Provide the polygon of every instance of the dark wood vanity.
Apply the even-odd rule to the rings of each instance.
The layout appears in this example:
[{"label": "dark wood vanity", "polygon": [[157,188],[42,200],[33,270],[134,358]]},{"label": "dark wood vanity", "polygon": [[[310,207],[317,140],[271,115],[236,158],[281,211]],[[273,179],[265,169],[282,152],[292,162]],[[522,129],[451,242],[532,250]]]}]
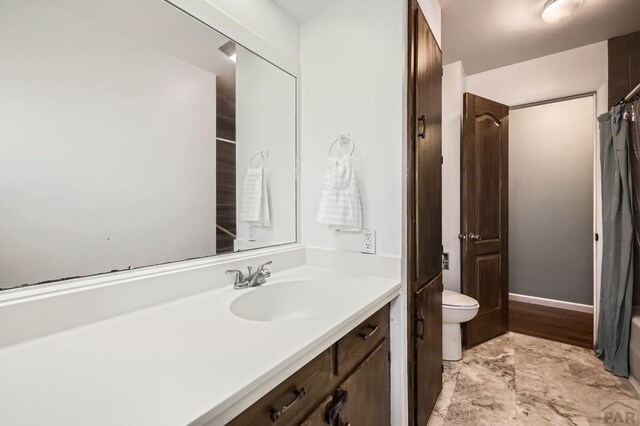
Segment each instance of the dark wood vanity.
[{"label": "dark wood vanity", "polygon": [[390,425],[390,375],[389,328],[389,305],[387,305],[356,327],[336,343],[327,349],[231,421],[228,425],[237,426],[280,425],[293,425],[318,426],[322,425],[345,426],[349,425],[386,426]]}]

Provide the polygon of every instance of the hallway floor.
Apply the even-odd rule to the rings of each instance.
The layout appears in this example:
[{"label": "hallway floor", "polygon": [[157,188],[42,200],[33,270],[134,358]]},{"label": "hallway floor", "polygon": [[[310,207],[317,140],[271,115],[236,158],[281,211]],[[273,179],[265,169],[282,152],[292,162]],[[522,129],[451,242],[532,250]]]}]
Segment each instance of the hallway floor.
[{"label": "hallway floor", "polygon": [[600,360],[596,358],[591,350],[514,333],[510,333],[464,352],[463,361],[445,364],[443,389],[428,426],[447,425],[588,425],[611,424],[640,424],[640,398],[628,380],[617,377],[605,371]]}]

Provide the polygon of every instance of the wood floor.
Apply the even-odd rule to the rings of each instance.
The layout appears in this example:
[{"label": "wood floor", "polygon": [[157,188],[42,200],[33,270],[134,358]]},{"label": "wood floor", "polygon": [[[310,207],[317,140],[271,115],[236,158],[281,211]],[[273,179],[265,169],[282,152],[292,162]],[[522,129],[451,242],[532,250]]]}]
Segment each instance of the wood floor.
[{"label": "wood floor", "polygon": [[509,301],[509,331],[569,344],[589,349],[593,348],[593,314],[586,313],[527,303]]}]

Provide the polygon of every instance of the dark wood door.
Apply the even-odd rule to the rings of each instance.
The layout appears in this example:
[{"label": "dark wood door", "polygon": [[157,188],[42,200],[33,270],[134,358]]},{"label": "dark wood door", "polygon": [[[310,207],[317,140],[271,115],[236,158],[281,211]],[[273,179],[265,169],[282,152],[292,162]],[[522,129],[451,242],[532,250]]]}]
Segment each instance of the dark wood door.
[{"label": "dark wood door", "polygon": [[417,338],[415,349],[417,372],[415,376],[416,402],[416,424],[420,426],[426,425],[432,412],[442,388],[442,296],[443,288],[442,273],[435,278],[416,294],[416,318]]},{"label": "dark wood door", "polygon": [[502,104],[465,92],[462,147],[462,198],[461,202],[462,284],[462,292],[478,300],[480,307],[477,316],[464,325],[465,346],[470,347],[507,332],[508,328],[508,122],[509,108]]},{"label": "dark wood door", "polygon": [[339,425],[344,426],[348,425],[355,426],[390,426],[390,378],[389,347],[388,340],[385,339],[357,369],[350,377],[346,379],[340,387],[338,392],[346,391],[348,395],[347,401],[339,416]]},{"label": "dark wood door", "polygon": [[[409,290],[408,304],[409,322],[408,362],[409,382],[409,425],[425,425],[429,417],[442,386],[441,374],[442,346],[441,333],[442,329],[441,312],[442,281],[437,285],[430,284],[440,277],[442,270],[442,139],[441,135],[442,107],[442,66],[441,51],[416,0],[410,0],[409,5],[408,38],[408,147],[407,238]],[[417,314],[425,320],[417,321]],[[441,293],[434,294],[436,286]]]},{"label": "dark wood door", "polygon": [[418,10],[416,14],[416,126],[416,184],[415,188],[416,210],[416,253],[417,291],[441,273],[442,237],[442,148],[441,127],[442,95],[442,71],[441,52],[422,12]]}]

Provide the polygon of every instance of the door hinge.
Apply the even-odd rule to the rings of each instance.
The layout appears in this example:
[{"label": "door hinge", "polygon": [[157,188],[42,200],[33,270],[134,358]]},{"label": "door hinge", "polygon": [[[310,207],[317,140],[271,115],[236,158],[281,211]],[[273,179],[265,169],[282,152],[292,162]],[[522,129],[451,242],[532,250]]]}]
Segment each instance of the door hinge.
[{"label": "door hinge", "polygon": [[443,161],[443,156],[441,156],[441,164],[443,164],[444,160]]},{"label": "door hinge", "polygon": [[444,365],[441,365],[441,372],[444,373]]},{"label": "door hinge", "polygon": [[441,76],[445,75],[444,74],[444,71],[442,67],[441,69]]},{"label": "door hinge", "polygon": [[595,233],[595,240],[596,242],[599,241],[599,234],[597,233]]},{"label": "door hinge", "polygon": [[391,363],[391,353],[392,352],[388,351],[388,362]]}]

